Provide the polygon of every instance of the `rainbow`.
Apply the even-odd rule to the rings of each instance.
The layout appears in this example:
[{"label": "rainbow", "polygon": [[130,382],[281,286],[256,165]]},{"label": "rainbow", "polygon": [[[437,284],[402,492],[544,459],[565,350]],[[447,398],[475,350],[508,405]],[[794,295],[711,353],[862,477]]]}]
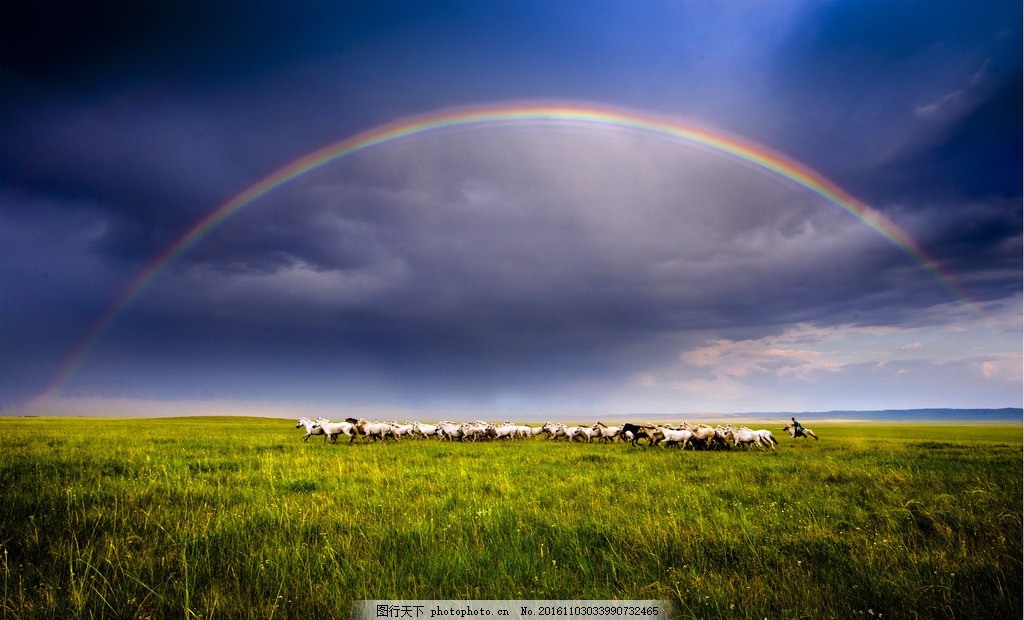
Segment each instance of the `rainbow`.
[{"label": "rainbow", "polygon": [[407,137],[463,126],[529,123],[553,123],[610,126],[657,134],[708,148],[751,164],[803,187],[856,217],[901,249],[932,273],[961,301],[968,299],[956,282],[904,231],[882,214],[856,199],[813,169],[769,149],[728,135],[669,118],[608,107],[576,104],[507,104],[446,110],[387,123],[325,146],[294,161],[261,179],[212,211],[154,257],[113,301],[78,345],[60,365],[45,395],[57,396],[64,383],[72,376],[94,346],[125,309],[142,294],[160,272],[230,217],[277,188],[325,164],[370,148]]}]

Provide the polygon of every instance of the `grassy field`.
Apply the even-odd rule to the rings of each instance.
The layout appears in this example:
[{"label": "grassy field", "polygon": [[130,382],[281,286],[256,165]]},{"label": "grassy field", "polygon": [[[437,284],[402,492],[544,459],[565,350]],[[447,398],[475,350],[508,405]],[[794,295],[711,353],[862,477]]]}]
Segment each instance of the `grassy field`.
[{"label": "grassy field", "polygon": [[1020,425],[810,425],[823,439],[817,443],[783,437],[777,453],[750,451],[699,452],[530,440],[513,443],[442,443],[422,440],[378,445],[323,445],[317,436],[304,445],[293,421],[231,418],[131,420],[0,418],[0,564],[3,618],[347,617],[349,601],[362,598],[449,599],[667,599],[686,617],[787,618],[1022,618],[1022,430]]}]

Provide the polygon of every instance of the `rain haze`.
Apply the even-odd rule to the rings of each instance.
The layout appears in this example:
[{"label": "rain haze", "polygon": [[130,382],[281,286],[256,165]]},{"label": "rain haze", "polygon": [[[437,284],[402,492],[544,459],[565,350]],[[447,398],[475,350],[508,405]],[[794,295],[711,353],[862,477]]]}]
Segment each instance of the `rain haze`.
[{"label": "rain haze", "polygon": [[[1022,11],[1020,2],[728,2],[262,2],[3,2],[0,25],[0,410],[15,414],[139,415],[222,414],[496,418],[593,414],[1021,407],[1022,401]],[[295,163],[329,144],[402,124],[419,127],[311,165]],[[766,161],[791,162],[884,218],[882,227]],[[208,216],[290,165],[293,172],[214,223]],[[742,156],[721,146],[729,140],[749,145],[759,157]],[[528,109],[574,111],[563,116],[515,115]],[[481,110],[504,110],[478,122],[458,122]],[[643,119],[693,132],[653,130]],[[452,121],[426,128],[425,117]]]}]

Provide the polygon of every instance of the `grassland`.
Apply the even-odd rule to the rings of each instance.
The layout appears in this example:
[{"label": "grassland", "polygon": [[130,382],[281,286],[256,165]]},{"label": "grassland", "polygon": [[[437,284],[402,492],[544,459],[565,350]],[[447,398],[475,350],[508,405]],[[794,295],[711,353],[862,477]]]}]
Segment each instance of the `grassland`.
[{"label": "grassland", "polygon": [[317,437],[304,445],[290,421],[240,418],[130,420],[0,418],[0,568],[3,618],[346,617],[350,600],[366,598],[530,599],[647,598],[672,600],[683,617],[788,618],[1020,618],[1022,614],[1022,439],[1021,426],[813,425],[823,439],[816,443],[782,438],[778,452],[702,452],[530,441],[511,443],[445,443],[422,441],[369,445],[323,445]]}]

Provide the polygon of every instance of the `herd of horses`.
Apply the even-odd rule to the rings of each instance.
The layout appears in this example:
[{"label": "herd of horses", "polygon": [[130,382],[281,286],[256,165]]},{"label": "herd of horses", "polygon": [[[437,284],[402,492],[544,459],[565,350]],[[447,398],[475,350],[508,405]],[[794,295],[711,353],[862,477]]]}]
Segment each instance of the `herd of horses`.
[{"label": "herd of horses", "polygon": [[[348,444],[357,441],[375,441],[434,438],[444,441],[519,440],[545,436],[550,440],[609,443],[619,441],[628,442],[632,445],[673,446],[683,449],[718,449],[743,446],[774,450],[778,442],[769,429],[754,430],[744,426],[693,424],[685,422],[677,425],[666,425],[626,423],[612,427],[599,422],[592,425],[570,425],[548,422],[541,426],[518,425],[507,422],[499,424],[482,421],[470,422],[441,421],[435,424],[426,424],[419,422],[369,422],[364,419],[349,418],[342,422],[332,422],[324,418],[313,420],[304,417],[297,420],[296,428],[305,428],[304,442],[314,435],[323,435],[325,442],[335,443],[341,435],[348,437]],[[798,437],[819,439],[813,431],[802,426],[787,424],[781,429],[794,439]]]}]

